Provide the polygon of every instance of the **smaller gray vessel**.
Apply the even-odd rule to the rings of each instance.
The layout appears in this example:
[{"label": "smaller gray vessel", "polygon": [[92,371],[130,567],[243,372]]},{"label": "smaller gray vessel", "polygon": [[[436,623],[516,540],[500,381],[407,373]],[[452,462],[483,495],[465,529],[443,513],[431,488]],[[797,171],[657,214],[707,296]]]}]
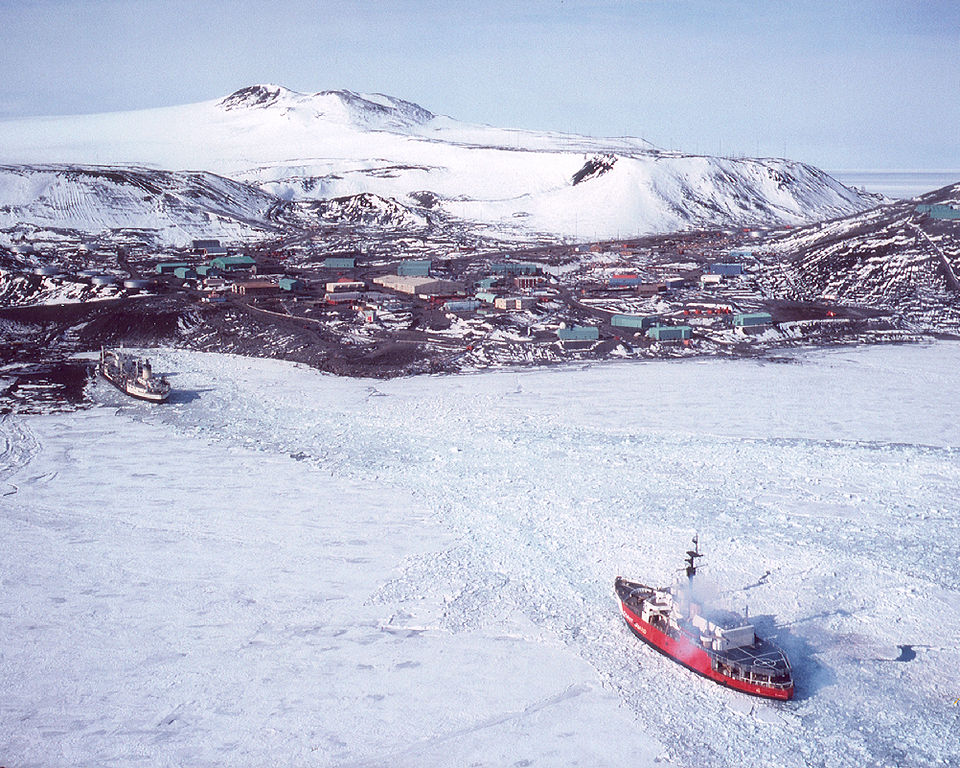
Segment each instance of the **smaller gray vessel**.
[{"label": "smaller gray vessel", "polygon": [[133,397],[153,402],[164,402],[172,391],[169,383],[163,376],[154,376],[149,360],[139,358],[122,350],[110,350],[102,348],[98,368],[100,374],[121,391]]}]

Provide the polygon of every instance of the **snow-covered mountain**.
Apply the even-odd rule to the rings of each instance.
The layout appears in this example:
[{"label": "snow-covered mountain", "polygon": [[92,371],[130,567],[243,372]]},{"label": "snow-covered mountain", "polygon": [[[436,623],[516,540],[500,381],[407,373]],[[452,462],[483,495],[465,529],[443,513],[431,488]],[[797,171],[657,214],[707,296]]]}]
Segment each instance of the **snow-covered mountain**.
[{"label": "snow-covered mountain", "polygon": [[248,239],[278,230],[275,217],[279,201],[272,195],[253,186],[205,172],[181,172],[161,171],[131,166],[9,165],[0,167],[0,230],[27,224],[48,228],[93,232],[122,229],[154,231],[159,244],[185,244],[200,232],[232,241]]},{"label": "snow-covered mountain", "polygon": [[137,239],[162,247],[181,247],[198,237],[214,237],[225,242],[251,242],[322,222],[420,230],[429,225],[429,218],[395,201],[367,193],[325,200],[294,202],[284,200],[258,187],[206,172],[180,172],[156,170],[136,166],[0,165],[0,247],[10,246],[20,239],[30,240],[30,231],[98,234],[107,231],[137,233]]},{"label": "snow-covered mountain", "polygon": [[816,168],[789,160],[716,158],[664,152],[637,138],[595,138],[561,133],[503,129],[460,122],[391,96],[334,90],[304,95],[276,85],[255,85],[216,100],[189,105],[112,114],[37,118],[0,122],[0,163],[25,164],[131,165],[174,171],[193,168],[244,182],[287,201],[328,199],[368,193],[416,208],[428,194],[438,214],[464,220],[484,231],[508,235],[550,234],[584,239],[699,227],[810,222],[860,211],[876,204],[877,198],[849,189]]}]

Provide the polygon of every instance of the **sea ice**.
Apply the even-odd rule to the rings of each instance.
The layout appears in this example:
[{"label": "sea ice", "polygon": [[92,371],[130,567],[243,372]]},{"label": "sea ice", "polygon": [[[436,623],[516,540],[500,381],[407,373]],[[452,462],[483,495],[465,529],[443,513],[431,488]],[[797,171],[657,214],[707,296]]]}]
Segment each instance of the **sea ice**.
[{"label": "sea ice", "polygon": [[[776,362],[736,360],[630,363],[373,381],[342,379],[289,363],[168,350],[153,353],[155,369],[167,371],[179,393],[161,408],[129,400],[99,381],[90,384],[94,408],[76,413],[4,418],[0,526],[2,537],[0,760],[6,764],[548,765],[823,766],[934,766],[960,762],[954,701],[960,693],[960,524],[960,433],[953,418],[960,344],[939,344],[801,353]],[[658,583],[672,581],[693,531],[699,531],[719,601],[750,614],[759,631],[785,647],[794,665],[798,697],[785,705],[757,701],[704,681],[635,641],[618,616],[611,583],[617,574]],[[911,645],[916,657],[898,664],[902,645]]]}]

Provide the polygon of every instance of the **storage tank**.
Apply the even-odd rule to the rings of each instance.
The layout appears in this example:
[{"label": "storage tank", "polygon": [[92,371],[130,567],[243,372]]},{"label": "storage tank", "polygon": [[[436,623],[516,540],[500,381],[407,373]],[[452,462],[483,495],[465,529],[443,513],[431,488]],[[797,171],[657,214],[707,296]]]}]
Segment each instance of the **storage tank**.
[{"label": "storage tank", "polygon": [[145,279],[128,279],[123,282],[123,287],[132,290],[150,290],[153,286],[153,282]]},{"label": "storage tank", "polygon": [[91,284],[95,286],[105,286],[114,285],[118,282],[118,278],[113,275],[98,274],[90,278]]}]

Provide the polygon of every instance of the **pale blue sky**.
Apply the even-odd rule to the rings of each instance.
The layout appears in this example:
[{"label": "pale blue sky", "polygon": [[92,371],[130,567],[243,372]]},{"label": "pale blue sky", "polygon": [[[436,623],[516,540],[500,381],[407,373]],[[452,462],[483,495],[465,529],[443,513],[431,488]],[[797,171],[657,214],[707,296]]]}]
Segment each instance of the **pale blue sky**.
[{"label": "pale blue sky", "polygon": [[165,0],[0,0],[0,118],[137,109],[217,98],[248,84],[272,81],[303,92],[338,88],[388,93],[460,119],[503,126],[562,130],[598,135],[640,135],[661,146],[707,153],[785,155],[832,169],[960,169],[960,2],[953,0],[712,1],[702,0],[547,0],[455,2],[244,0],[234,2]]}]

